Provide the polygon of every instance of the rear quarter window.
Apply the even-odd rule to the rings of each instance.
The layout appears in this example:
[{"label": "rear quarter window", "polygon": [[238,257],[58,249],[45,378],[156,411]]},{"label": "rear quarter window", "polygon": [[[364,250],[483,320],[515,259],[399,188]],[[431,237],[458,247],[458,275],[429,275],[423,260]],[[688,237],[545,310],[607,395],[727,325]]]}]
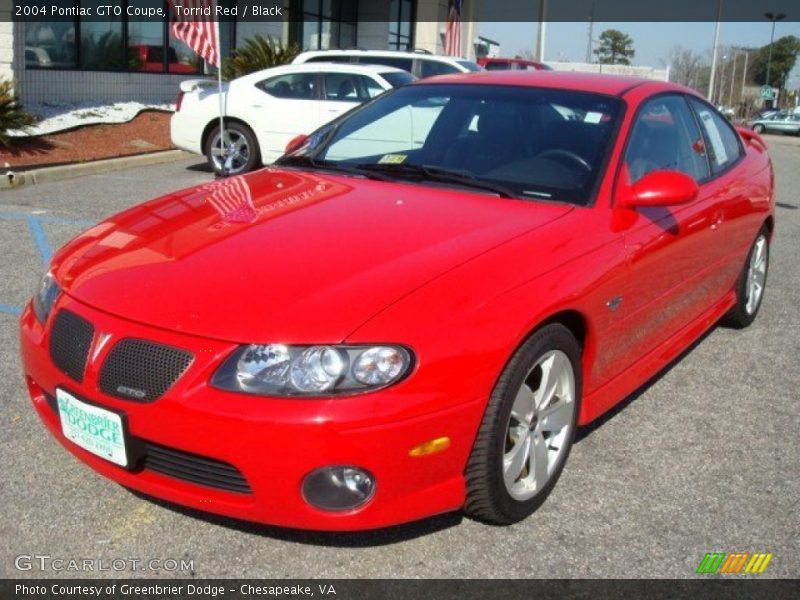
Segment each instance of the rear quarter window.
[{"label": "rear quarter window", "polygon": [[422,78],[455,73],[460,73],[459,69],[452,65],[447,63],[434,60],[423,59],[421,60],[420,77]]},{"label": "rear quarter window", "polygon": [[388,66],[398,68],[408,72],[412,72],[413,64],[412,59],[408,58],[381,56],[376,56],[367,55],[363,56],[358,56],[358,64],[368,64]]},{"label": "rear quarter window", "polygon": [[704,136],[713,174],[722,172],[740,159],[743,153],[742,146],[738,135],[728,121],[709,106],[691,97],[690,102],[696,115]]}]

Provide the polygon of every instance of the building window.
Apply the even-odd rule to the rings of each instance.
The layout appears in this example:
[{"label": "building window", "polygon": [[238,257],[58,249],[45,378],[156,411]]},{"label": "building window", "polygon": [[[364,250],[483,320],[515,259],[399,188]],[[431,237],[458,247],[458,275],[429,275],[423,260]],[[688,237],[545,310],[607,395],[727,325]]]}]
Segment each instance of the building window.
[{"label": "building window", "polygon": [[25,24],[25,61],[26,67],[35,68],[73,68],[77,67],[76,32],[75,24],[70,22],[36,22]]},{"label": "building window", "polygon": [[[191,49],[171,36],[169,23],[128,19],[126,15],[126,6],[133,3],[137,7],[162,7],[165,11],[169,11],[167,0],[109,0],[109,6],[119,6],[122,10],[123,18],[112,21],[94,21],[77,18],[69,22],[25,23],[25,63],[27,68],[75,69],[107,71],[188,74],[197,74],[205,71],[203,62]],[[232,37],[233,22],[222,22],[221,29],[223,50],[229,47]],[[76,6],[75,0],[56,0],[56,4],[63,6]],[[80,5],[95,6],[95,1],[80,0]]]},{"label": "building window", "polygon": [[354,47],[356,43],[356,27],[358,8],[358,0],[296,0],[302,7],[303,21],[299,24],[300,30],[296,37],[304,49],[311,50]]},{"label": "building window", "polygon": [[390,7],[388,48],[392,50],[409,50],[413,49],[414,39],[413,41],[412,25],[414,18],[413,14],[415,6],[415,0],[391,0]]}]

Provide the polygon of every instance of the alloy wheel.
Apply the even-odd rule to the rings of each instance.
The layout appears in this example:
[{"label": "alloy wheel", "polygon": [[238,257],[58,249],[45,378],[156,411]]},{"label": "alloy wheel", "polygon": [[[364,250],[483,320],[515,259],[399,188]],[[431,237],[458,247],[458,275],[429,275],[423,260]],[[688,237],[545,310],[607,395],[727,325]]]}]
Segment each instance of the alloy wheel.
[{"label": "alloy wheel", "polygon": [[762,298],[765,284],[768,258],[768,243],[765,235],[761,234],[756,240],[751,254],[747,273],[746,288],[746,296],[745,309],[749,315],[754,314],[758,307]]},{"label": "alloy wheel", "polygon": [[507,492],[516,500],[524,501],[534,496],[544,488],[564,457],[569,444],[575,407],[575,376],[571,362],[566,354],[558,349],[546,353],[538,359],[526,376],[515,397],[506,431],[503,461],[503,476]]},{"label": "alloy wheel", "polygon": [[247,164],[249,159],[251,150],[245,136],[238,131],[226,129],[224,133],[225,134],[223,148],[220,148],[220,137],[219,133],[214,137],[211,143],[211,156],[215,169],[221,172],[224,164],[224,170],[229,174],[237,174],[243,171]]}]

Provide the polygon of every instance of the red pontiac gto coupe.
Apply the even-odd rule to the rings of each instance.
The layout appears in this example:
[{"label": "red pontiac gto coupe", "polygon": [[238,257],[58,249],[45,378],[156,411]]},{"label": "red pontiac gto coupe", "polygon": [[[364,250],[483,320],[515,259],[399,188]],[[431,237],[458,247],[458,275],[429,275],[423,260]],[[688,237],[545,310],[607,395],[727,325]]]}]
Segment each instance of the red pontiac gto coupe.
[{"label": "red pontiac gto coupe", "polygon": [[737,131],[715,109],[690,90],[660,82],[584,74],[489,72],[430,79],[387,93],[291,144],[277,166],[170,194],[123,212],[89,229],[60,250],[20,320],[24,374],[36,410],[54,437],[86,464],[123,485],[177,503],[225,515],[293,527],[335,530],[374,528],[459,509],[487,522],[511,523],[527,517],[548,496],[564,467],[577,426],[590,422],[635,390],[720,319],[738,328],[752,323],[763,297],[774,218],[772,167],[763,140],[754,132]]}]

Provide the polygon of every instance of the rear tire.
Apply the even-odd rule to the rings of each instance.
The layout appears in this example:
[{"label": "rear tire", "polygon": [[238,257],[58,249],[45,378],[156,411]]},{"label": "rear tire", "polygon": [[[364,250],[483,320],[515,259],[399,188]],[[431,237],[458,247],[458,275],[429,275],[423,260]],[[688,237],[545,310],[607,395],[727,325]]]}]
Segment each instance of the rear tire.
[{"label": "rear tire", "polygon": [[581,394],[581,347],[572,334],[564,325],[555,323],[541,327],[516,352],[503,371],[492,393],[472,450],[465,473],[467,485],[466,513],[472,517],[489,523],[507,525],[523,520],[541,505],[554,487],[564,467],[574,439]]},{"label": "rear tire", "polygon": [[762,227],[749,251],[743,268],[736,285],[736,303],[721,320],[722,325],[738,329],[748,327],[755,319],[762,303],[766,285],[769,263],[769,233],[766,227]]},{"label": "rear tire", "polygon": [[[259,167],[261,162],[257,139],[251,129],[242,123],[234,122],[225,122],[225,147],[226,153],[225,162],[228,175],[238,175],[252,170]],[[217,124],[209,134],[206,143],[205,153],[209,166],[218,174],[223,174],[223,162],[220,158],[220,128]]]}]

